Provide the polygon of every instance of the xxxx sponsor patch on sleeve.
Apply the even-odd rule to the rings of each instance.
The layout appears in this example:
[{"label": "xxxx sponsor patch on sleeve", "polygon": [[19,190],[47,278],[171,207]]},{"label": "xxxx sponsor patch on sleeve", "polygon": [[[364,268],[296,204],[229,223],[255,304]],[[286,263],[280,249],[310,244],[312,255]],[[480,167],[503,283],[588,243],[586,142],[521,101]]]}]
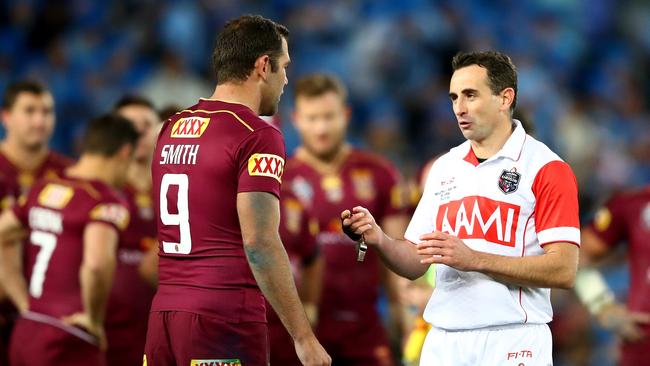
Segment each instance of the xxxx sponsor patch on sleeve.
[{"label": "xxxx sponsor patch on sleeve", "polygon": [[274,178],[279,182],[281,182],[285,162],[283,158],[277,155],[273,154],[255,153],[250,156],[248,160],[248,172],[250,176],[262,176]]}]

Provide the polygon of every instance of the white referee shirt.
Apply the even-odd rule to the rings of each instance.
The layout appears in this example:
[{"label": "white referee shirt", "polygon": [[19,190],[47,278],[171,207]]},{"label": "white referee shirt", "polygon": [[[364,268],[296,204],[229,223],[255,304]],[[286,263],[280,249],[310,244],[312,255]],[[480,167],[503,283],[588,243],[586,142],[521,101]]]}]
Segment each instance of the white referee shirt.
[{"label": "white referee shirt", "polygon": [[[420,242],[420,236],[438,230],[457,236],[473,250],[507,256],[532,256],[544,254],[543,246],[555,242],[568,242],[580,246],[577,183],[571,168],[545,145],[526,134],[520,122],[515,120],[516,128],[502,149],[483,163],[479,163],[468,141],[452,149],[433,164],[425,184],[424,192],[405,234],[405,238],[414,243]],[[522,287],[497,281],[483,273],[458,271],[448,266],[437,264],[436,269],[436,286],[424,312],[424,319],[435,327],[450,330],[475,329],[499,325],[532,323],[537,324],[547,323],[553,319],[550,301],[550,289]]]}]

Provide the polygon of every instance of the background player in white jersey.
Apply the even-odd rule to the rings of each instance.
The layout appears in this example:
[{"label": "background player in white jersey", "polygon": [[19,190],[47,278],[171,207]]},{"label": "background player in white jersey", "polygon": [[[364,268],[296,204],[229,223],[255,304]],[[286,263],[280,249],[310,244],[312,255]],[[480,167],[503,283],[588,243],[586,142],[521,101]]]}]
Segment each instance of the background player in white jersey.
[{"label": "background player in white jersey", "polygon": [[449,96],[462,133],[467,141],[441,157],[435,162],[428,176],[424,194],[413,216],[403,240],[389,238],[376,223],[370,212],[361,206],[342,212],[343,226],[350,236],[362,235],[366,243],[379,251],[384,261],[398,274],[413,279],[423,275],[431,263],[436,265],[436,288],[425,310],[425,320],[432,325],[422,352],[421,365],[552,365],[551,336],[547,324],[552,318],[549,288],[571,288],[573,284],[577,268],[580,235],[576,180],[569,166],[543,144],[525,133],[520,122],[511,118],[516,103],[517,81],[515,68],[508,56],[497,52],[461,53],[454,57]]}]

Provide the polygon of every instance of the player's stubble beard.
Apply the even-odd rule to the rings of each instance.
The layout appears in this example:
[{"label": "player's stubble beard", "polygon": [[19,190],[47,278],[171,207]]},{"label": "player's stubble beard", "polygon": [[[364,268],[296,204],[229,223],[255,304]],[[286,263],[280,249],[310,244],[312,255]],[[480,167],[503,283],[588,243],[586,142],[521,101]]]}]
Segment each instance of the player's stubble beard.
[{"label": "player's stubble beard", "polygon": [[303,145],[310,154],[315,157],[319,160],[325,162],[331,162],[335,160],[342,149],[345,143],[345,135],[341,135],[337,140],[329,149],[322,151],[317,151],[314,147],[307,143],[303,143]]}]

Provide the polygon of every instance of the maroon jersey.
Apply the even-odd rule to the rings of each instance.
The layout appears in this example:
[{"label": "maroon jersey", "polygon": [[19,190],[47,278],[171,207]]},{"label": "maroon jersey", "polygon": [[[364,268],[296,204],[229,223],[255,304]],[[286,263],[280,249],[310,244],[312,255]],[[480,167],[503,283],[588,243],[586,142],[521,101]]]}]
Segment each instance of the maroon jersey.
[{"label": "maroon jersey", "polygon": [[[636,312],[650,313],[650,185],[643,190],[615,195],[598,210],[594,220],[590,225],[593,230],[604,242],[613,247],[623,242],[627,243],[628,251],[630,278],[630,288],[627,303],[629,310]],[[644,328],[646,335],[645,341],[623,346],[623,358],[634,356],[628,353],[638,354],[639,357],[647,357],[647,350],[650,346],[650,326],[645,324]],[[636,364],[631,361],[623,364]]]},{"label": "maroon jersey", "polygon": [[[151,192],[141,192],[132,186],[128,184],[123,191],[123,195],[128,206],[130,221],[128,226],[121,235],[117,256],[117,264],[114,280],[109,299],[105,323],[109,347],[107,354],[110,364],[136,364],[141,362],[146,337],[147,323],[151,301],[155,292],[150,284],[145,281],[140,274],[139,267],[145,254],[156,244],[156,226],[153,210]],[[132,358],[133,362],[123,361],[125,357]],[[112,362],[113,357],[119,357],[119,361]]]},{"label": "maroon jersey", "polygon": [[152,304],[152,311],[186,311],[214,317],[231,322],[246,322],[265,321],[265,302],[249,267],[244,251],[236,204],[237,194],[241,192],[267,192],[279,197],[285,154],[283,138],[279,130],[263,121],[245,106],[213,100],[201,99],[198,104],[173,116],[164,123],[157,142],[152,170],[154,199],[160,247],[159,286]]},{"label": "maroon jersey", "polygon": [[83,311],[79,275],[79,271],[83,256],[83,237],[85,228],[89,223],[98,222],[108,224],[120,231],[126,227],[129,218],[127,209],[115,191],[102,182],[85,180],[67,177],[61,178],[54,177],[41,179],[34,185],[23,204],[14,206],[13,210],[16,216],[29,231],[29,236],[25,243],[23,253],[24,269],[29,289],[29,311],[57,318]]},{"label": "maroon jersey", "polygon": [[4,154],[0,152],[0,208],[4,209],[11,206],[21,195],[25,195],[37,179],[56,175],[60,176],[65,168],[72,164],[72,160],[60,154],[50,151],[39,167],[33,171],[24,171],[14,165]]},{"label": "maroon jersey", "polygon": [[376,305],[379,296],[380,278],[380,261],[375,251],[369,251],[363,263],[357,262],[355,243],[342,232],[340,214],[344,210],[360,205],[369,209],[378,222],[390,215],[401,213],[401,192],[398,187],[398,174],[391,164],[375,155],[357,150],[352,150],[336,175],[323,175],[308,164],[294,157],[288,161],[285,172],[284,183],[317,218],[320,230],[317,236],[317,242],[324,256],[326,265],[320,310],[319,323],[323,324],[329,321],[372,322],[378,321]]}]

